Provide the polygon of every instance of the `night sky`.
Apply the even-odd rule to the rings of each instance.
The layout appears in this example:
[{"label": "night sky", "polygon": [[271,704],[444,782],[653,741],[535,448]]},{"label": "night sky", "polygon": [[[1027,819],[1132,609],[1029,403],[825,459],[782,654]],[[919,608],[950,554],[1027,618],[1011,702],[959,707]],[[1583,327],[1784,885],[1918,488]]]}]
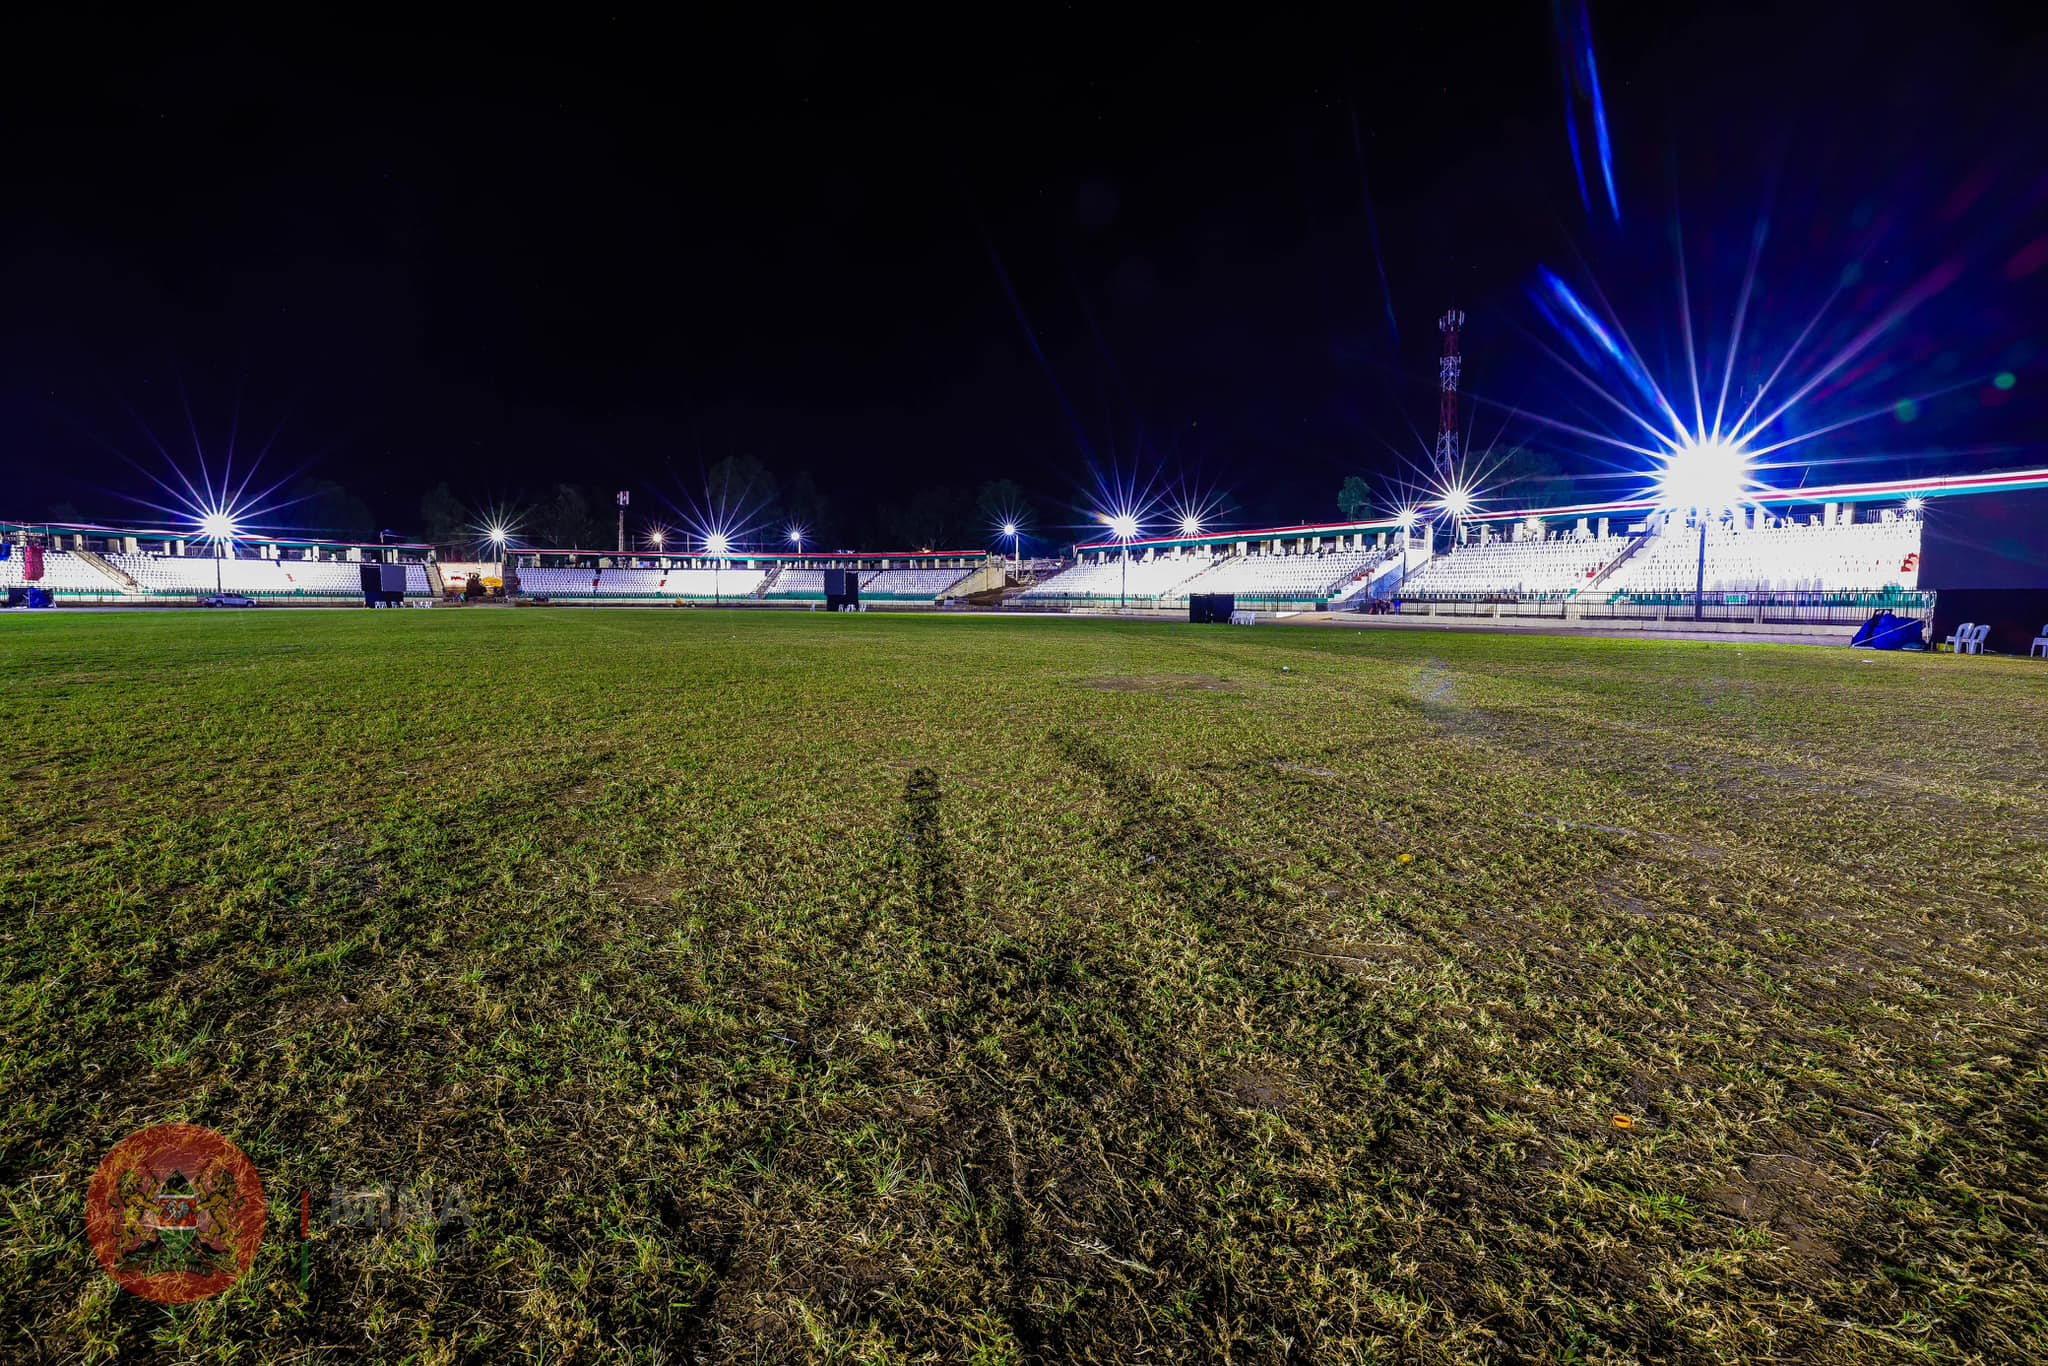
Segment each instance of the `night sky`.
[{"label": "night sky", "polygon": [[535,500],[556,482],[635,490],[635,514],[686,500],[721,457],[753,455],[784,481],[806,469],[832,500],[834,541],[871,544],[919,489],[1016,479],[1048,541],[1071,540],[1099,477],[1195,488],[1244,524],[1332,518],[1344,475],[1397,479],[1435,427],[1436,315],[1464,307],[1474,439],[1566,474],[1600,475],[1602,448],[1531,418],[1615,424],[1537,343],[1568,352],[1530,303],[1539,267],[1601,289],[1656,374],[1683,374],[1671,228],[1682,223],[1698,338],[1717,371],[1752,234],[1768,203],[1769,232],[1737,386],[1758,381],[1831,291],[1841,292],[1812,338],[1818,360],[1944,267],[1922,302],[1810,396],[1807,424],[1890,410],[1804,450],[1860,461],[1838,477],[2043,463],[2048,303],[2048,44],[2021,9],[1748,8],[1594,5],[1591,26],[1613,142],[1619,221],[1591,167],[1590,211],[1573,174],[1567,108],[1593,156],[1588,104],[1570,100],[1551,6],[1413,6],[1289,20],[1242,9],[1212,28],[1179,11],[1107,24],[1088,7],[946,12],[942,20],[782,17],[741,29],[560,9],[554,26],[371,27],[352,10],[224,23],[81,12],[9,33],[6,79],[7,172],[0,216],[0,515],[164,520],[129,500],[170,464],[193,465],[185,402],[210,453],[271,443],[262,482],[313,476],[346,485],[384,526],[418,535],[421,495],[444,480],[468,503]]}]

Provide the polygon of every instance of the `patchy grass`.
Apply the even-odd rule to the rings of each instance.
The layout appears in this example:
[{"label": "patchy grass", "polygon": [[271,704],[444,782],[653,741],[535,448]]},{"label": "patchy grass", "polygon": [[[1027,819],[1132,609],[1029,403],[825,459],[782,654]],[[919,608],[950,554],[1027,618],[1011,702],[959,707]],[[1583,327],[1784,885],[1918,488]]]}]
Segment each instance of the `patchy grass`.
[{"label": "patchy grass", "polygon": [[[800,614],[466,612],[75,615],[0,623],[0,1199],[0,1355],[10,1360],[1132,1360],[1350,1360],[2021,1361],[2047,1356],[2048,669],[2019,662],[1632,641]],[[253,1273],[220,1300],[167,1310],[117,1292],[86,1246],[82,1199],[100,1155],[131,1130],[174,1119],[224,1130],[265,1174],[273,1227]],[[292,1267],[296,1195],[380,1186],[461,1193],[472,1219],[321,1229],[310,1295]]]}]

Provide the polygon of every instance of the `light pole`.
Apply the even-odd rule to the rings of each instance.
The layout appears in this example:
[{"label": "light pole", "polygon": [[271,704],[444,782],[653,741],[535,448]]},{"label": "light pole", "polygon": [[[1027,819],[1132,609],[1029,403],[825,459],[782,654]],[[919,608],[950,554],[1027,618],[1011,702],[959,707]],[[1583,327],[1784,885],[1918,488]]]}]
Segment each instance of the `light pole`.
[{"label": "light pole", "polygon": [[225,511],[215,511],[204,516],[201,521],[201,532],[213,543],[216,563],[216,597],[223,593],[222,568],[222,547],[235,536],[237,530],[231,516]]},{"label": "light pole", "polygon": [[1698,523],[1696,581],[1693,619],[1697,622],[1703,620],[1704,574],[1706,552],[1707,522],[1704,514],[1697,512],[1693,515]]},{"label": "light pole", "polygon": [[1129,543],[1142,532],[1137,516],[1130,513],[1120,513],[1108,518],[1112,533],[1121,542],[1121,574],[1119,604],[1119,611],[1126,610],[1128,585]]},{"label": "light pole", "polygon": [[1003,523],[1001,534],[1010,538],[1013,544],[1012,569],[1013,575],[1021,578],[1020,534],[1018,525],[1013,521]]},{"label": "light pole", "polygon": [[730,548],[730,542],[726,533],[714,532],[706,539],[706,548],[713,558],[714,590],[714,606],[722,606],[722,595],[720,587],[720,572],[723,560]]},{"label": "light pole", "polygon": [[1753,456],[1741,446],[1722,439],[1706,439],[1678,447],[1665,457],[1658,473],[1658,502],[1675,518],[1681,512],[1689,513],[1697,524],[1696,570],[1693,620],[1703,621],[1705,564],[1708,523],[1724,510],[1739,510],[1753,497]]},{"label": "light pole", "polygon": [[1394,596],[1398,596],[1410,572],[1413,546],[1413,534],[1419,515],[1414,507],[1402,508],[1397,517],[1400,534],[1400,569],[1394,585]]}]

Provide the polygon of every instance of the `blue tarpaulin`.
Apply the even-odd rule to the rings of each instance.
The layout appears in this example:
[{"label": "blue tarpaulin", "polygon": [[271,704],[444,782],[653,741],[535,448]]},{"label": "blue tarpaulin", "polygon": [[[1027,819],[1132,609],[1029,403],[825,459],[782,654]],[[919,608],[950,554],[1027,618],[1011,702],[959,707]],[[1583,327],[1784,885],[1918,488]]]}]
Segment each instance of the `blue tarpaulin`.
[{"label": "blue tarpaulin", "polygon": [[1869,618],[1857,632],[1851,643],[1852,647],[1871,648],[1881,650],[1924,649],[1924,623],[1917,619],[1898,617],[1888,610],[1881,610]]}]

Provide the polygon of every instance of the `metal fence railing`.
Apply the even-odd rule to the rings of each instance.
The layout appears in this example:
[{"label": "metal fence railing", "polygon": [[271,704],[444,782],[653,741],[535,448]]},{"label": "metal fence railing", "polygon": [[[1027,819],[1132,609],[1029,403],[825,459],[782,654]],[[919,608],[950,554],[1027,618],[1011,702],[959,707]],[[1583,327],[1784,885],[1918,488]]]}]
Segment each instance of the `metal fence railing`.
[{"label": "metal fence railing", "polygon": [[1878,610],[1889,610],[1898,616],[1932,622],[1935,593],[1895,590],[1876,592],[1772,591],[1706,593],[1696,606],[1693,593],[1630,595],[1583,594],[1573,598],[1517,598],[1507,595],[1432,595],[1398,600],[1397,610],[1403,615],[1455,618],[1600,622],[1697,620],[1731,624],[1856,625]]}]

